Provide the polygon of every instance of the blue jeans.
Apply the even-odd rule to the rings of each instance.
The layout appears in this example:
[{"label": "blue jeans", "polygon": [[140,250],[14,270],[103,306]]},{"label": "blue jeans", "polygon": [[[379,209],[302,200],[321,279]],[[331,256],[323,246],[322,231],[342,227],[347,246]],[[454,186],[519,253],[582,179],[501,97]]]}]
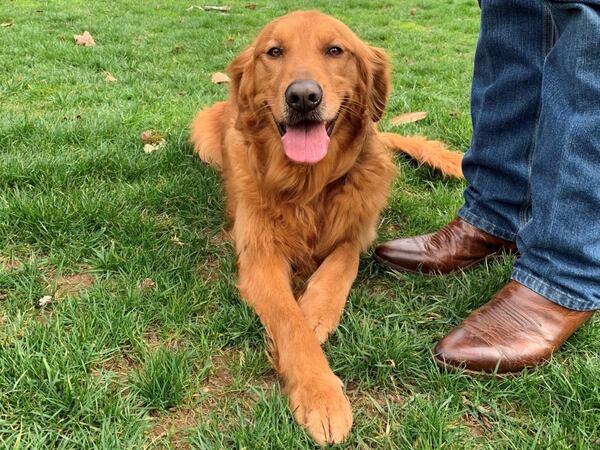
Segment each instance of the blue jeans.
[{"label": "blue jeans", "polygon": [[458,215],[476,227],[498,237],[516,242],[520,253],[512,274],[513,279],[548,299],[565,307],[579,311],[600,309],[600,1],[481,0],[481,29],[475,57],[471,104],[473,131],[471,146],[464,159],[463,170],[469,185],[464,194],[465,202]]}]

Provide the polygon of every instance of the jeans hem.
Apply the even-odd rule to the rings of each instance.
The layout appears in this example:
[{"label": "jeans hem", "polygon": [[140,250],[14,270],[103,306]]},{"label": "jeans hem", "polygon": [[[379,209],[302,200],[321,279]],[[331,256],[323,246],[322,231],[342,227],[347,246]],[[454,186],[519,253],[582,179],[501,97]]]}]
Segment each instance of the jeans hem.
[{"label": "jeans hem", "polygon": [[516,238],[516,233],[511,232],[501,227],[500,227],[463,206],[458,212],[457,215],[470,224],[479,229],[500,239],[515,242]]},{"label": "jeans hem", "polygon": [[600,305],[596,305],[567,293],[526,270],[515,268],[512,274],[511,279],[521,284],[547,299],[568,309],[579,311],[591,311],[599,309]]}]

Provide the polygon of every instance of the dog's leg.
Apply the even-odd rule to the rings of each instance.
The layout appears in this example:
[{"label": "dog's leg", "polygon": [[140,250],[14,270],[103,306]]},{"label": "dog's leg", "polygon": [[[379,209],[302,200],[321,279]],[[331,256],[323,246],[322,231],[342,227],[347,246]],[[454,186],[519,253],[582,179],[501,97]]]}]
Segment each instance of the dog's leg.
[{"label": "dog's leg", "polygon": [[341,381],[332,372],[313,332],[309,327],[293,295],[289,277],[289,265],[283,257],[278,256],[276,251],[251,251],[242,246],[239,256],[239,276],[238,285],[243,298],[255,310],[264,326],[273,344],[273,354],[276,368],[283,379],[291,407],[297,420],[320,445],[342,442],[349,432],[353,421],[350,405],[342,389]]},{"label": "dog's leg", "polygon": [[339,323],[350,289],[357,275],[359,260],[359,246],[352,243],[344,243],[336,248],[323,262],[310,279],[306,289],[298,302],[309,326],[313,330],[320,344],[325,342],[329,334],[333,332]]}]

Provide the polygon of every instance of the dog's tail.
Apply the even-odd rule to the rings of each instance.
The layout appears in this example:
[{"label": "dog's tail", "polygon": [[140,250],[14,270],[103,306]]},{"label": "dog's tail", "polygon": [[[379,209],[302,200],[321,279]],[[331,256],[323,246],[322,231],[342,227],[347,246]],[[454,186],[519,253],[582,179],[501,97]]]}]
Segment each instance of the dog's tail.
[{"label": "dog's tail", "polygon": [[191,131],[190,140],[194,147],[194,150],[202,160],[219,170],[222,169],[223,164],[222,145],[222,131],[224,128],[225,117],[227,105],[226,102],[218,102],[211,106],[198,112],[191,125]]},{"label": "dog's tail", "polygon": [[448,150],[443,143],[436,141],[431,141],[419,136],[403,136],[393,133],[381,133],[380,131],[379,136],[384,145],[391,150],[405,153],[415,160],[420,164],[425,164],[442,172],[445,176],[449,176],[459,178],[463,178],[462,168],[461,167],[463,154],[458,152]]}]

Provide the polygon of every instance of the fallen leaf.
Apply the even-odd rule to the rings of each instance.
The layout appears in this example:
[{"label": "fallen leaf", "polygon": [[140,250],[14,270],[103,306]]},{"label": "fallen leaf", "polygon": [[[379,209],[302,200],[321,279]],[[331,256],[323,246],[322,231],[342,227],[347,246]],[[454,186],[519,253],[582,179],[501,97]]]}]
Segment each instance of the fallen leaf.
[{"label": "fallen leaf", "polygon": [[410,13],[411,16],[415,16],[417,12],[417,9],[416,8],[412,8],[409,13]]},{"label": "fallen leaf", "polygon": [[154,281],[150,278],[145,278],[139,285],[139,289],[142,290],[146,290],[153,289],[156,285]]},{"label": "fallen leaf", "polygon": [[75,43],[76,45],[80,45],[88,47],[92,47],[97,45],[96,44],[93,38],[89,32],[87,31],[83,31],[85,32],[81,35],[74,35]]},{"label": "fallen leaf", "polygon": [[459,111],[453,111],[449,113],[449,116],[454,117],[458,117],[462,115],[463,114]]},{"label": "fallen leaf", "polygon": [[103,71],[103,73],[105,81],[110,82],[116,82],[117,80],[111,73],[107,71]]},{"label": "fallen leaf", "polygon": [[176,236],[178,235],[174,235],[171,239],[172,242],[176,245],[181,246],[185,246],[185,244]]},{"label": "fallen leaf", "polygon": [[12,27],[14,24],[14,22],[4,22],[6,23],[2,23],[1,22],[0,27],[5,28]]},{"label": "fallen leaf", "polygon": [[0,301],[5,300],[7,297],[8,299],[8,294],[4,292],[0,292]]},{"label": "fallen leaf", "polygon": [[390,120],[390,124],[394,125],[398,125],[408,123],[416,122],[422,120],[428,116],[428,112],[413,112],[409,113],[405,113],[395,117]]},{"label": "fallen leaf", "polygon": [[161,149],[167,144],[164,140],[156,144],[145,144],[143,149],[146,154],[149,154]]},{"label": "fallen leaf", "polygon": [[232,9],[228,6],[223,6],[203,5],[204,6],[196,5],[192,5],[186,9],[189,13],[195,9],[197,9],[208,12],[209,11],[223,12],[227,12],[231,10]]},{"label": "fallen leaf", "polygon": [[228,6],[217,6],[209,5],[205,5],[200,7],[203,11],[208,11],[227,12],[231,10],[232,9]]},{"label": "fallen leaf", "polygon": [[224,73],[220,72],[217,72],[212,75],[211,80],[214,84],[221,84],[230,82],[230,80],[229,76]]},{"label": "fallen leaf", "polygon": [[44,295],[38,302],[38,306],[42,308],[43,308],[52,302],[53,298],[53,297],[49,295]]},{"label": "fallen leaf", "polygon": [[158,132],[152,129],[148,129],[148,130],[143,131],[140,136],[140,138],[144,144],[156,144],[164,140],[163,136]]},{"label": "fallen leaf", "polygon": [[257,5],[253,3],[249,3],[251,4],[247,4],[246,3],[245,8],[251,10],[255,10],[257,7]]},{"label": "fallen leaf", "polygon": [[171,53],[175,54],[179,54],[185,52],[185,46],[181,44],[177,44],[171,51]]},{"label": "fallen leaf", "polygon": [[140,138],[144,145],[144,153],[149,154],[164,147],[166,145],[166,141],[164,137],[158,132],[150,129],[145,131],[141,133]]}]

